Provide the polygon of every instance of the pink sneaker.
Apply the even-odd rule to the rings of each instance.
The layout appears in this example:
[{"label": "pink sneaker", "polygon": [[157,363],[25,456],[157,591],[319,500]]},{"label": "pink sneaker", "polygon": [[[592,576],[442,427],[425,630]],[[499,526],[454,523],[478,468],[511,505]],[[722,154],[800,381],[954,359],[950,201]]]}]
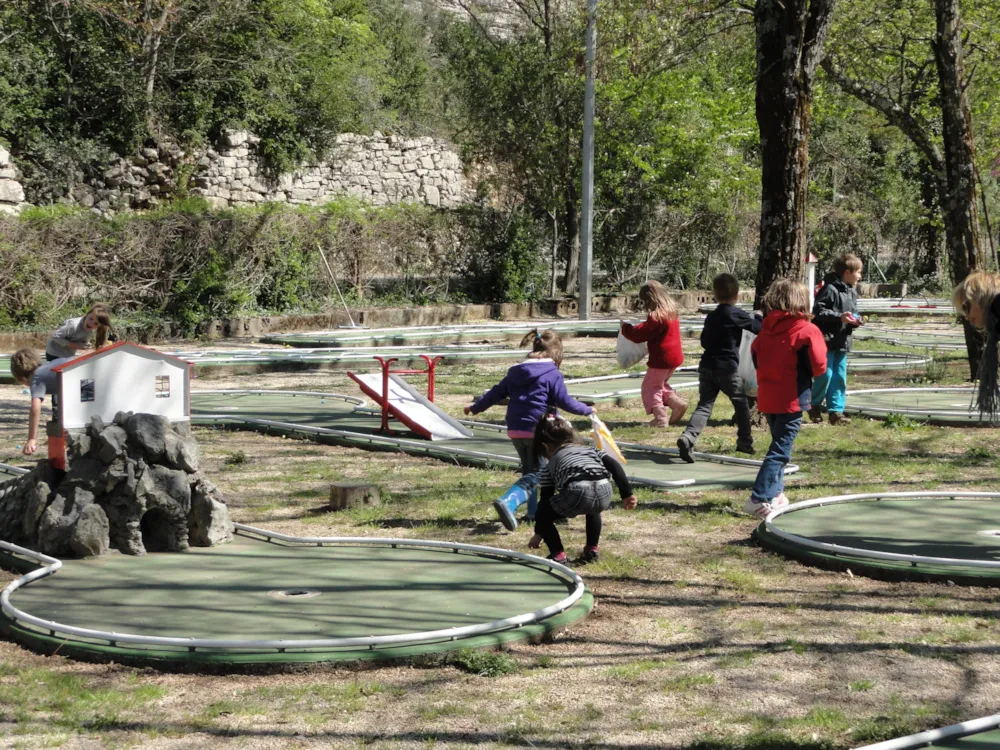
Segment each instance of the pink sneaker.
[{"label": "pink sneaker", "polygon": [[751,497],[746,502],[743,507],[743,512],[761,519],[766,519],[776,511],[790,504],[784,493],[779,493],[779,495],[769,501],[758,501]]}]

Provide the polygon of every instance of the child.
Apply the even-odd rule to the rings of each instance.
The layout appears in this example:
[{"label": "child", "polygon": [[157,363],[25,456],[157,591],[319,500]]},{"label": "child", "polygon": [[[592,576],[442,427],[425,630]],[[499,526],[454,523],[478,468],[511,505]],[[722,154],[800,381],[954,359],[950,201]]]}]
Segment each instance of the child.
[{"label": "child", "polygon": [[761,319],[735,306],[739,291],[739,284],[735,276],[726,273],[716,276],[713,282],[713,292],[718,305],[706,318],[701,335],[701,344],[704,350],[699,366],[699,401],[686,429],[677,442],[679,453],[684,460],[690,463],[695,462],[691,451],[712,413],[716,399],[720,391],[728,397],[733,405],[738,428],[736,449],[740,452],[753,454],[753,446],[749,405],[738,373],[739,353],[743,330],[756,334],[761,330]]},{"label": "child", "polygon": [[788,504],[783,488],[784,469],[790,460],[794,441],[802,424],[802,413],[811,403],[812,380],[826,371],[827,351],[820,330],[809,321],[808,294],[805,285],[792,279],[779,279],[772,284],[764,299],[766,313],[760,333],[751,346],[758,382],[758,409],[766,418],[771,431],[772,441],[758,473],[750,497],[742,508],[745,512],[763,519],[775,510]]},{"label": "child", "polygon": [[[552,407],[561,408],[574,414],[586,416],[594,413],[594,409],[569,396],[559,368],[563,358],[562,339],[556,331],[550,329],[540,332],[533,330],[522,340],[521,345],[532,344],[532,350],[525,361],[510,368],[503,380],[464,409],[465,414],[479,414],[505,398],[509,399],[506,415],[508,434],[520,459],[522,476],[536,472],[538,468],[538,458],[534,450],[534,435],[539,421]],[[501,513],[501,519],[508,525],[509,520]]]},{"label": "child", "polygon": [[[679,322],[675,303],[660,283],[651,279],[640,288],[639,297],[648,313],[647,321],[634,326],[622,321],[620,330],[626,338],[635,343],[646,342],[649,354],[646,373],[641,388],[642,400],[647,414],[653,414],[652,426],[661,427],[676,424],[684,415],[687,405],[667,383],[673,373],[684,361],[681,345]],[[667,406],[671,411],[668,419]]]},{"label": "child", "polygon": [[37,437],[40,420],[42,403],[46,394],[56,394],[59,382],[58,375],[52,369],[66,360],[61,359],[42,364],[41,359],[33,349],[20,349],[11,356],[10,365],[12,376],[19,384],[30,387],[31,404],[29,416],[29,433],[22,451],[27,457],[37,452]]},{"label": "child", "polygon": [[974,272],[954,287],[952,298],[956,312],[967,320],[973,326],[985,334],[985,341],[977,375],[978,385],[975,401],[981,416],[996,420],[1000,415],[1000,387],[998,373],[1000,365],[1000,348],[997,343],[1000,339],[1000,275],[988,272]]},{"label": "child", "polygon": [[635,509],[636,501],[622,466],[611,457],[582,443],[569,422],[555,415],[549,415],[539,423],[535,436],[535,448],[539,455],[544,455],[549,461],[542,469],[540,478],[541,496],[536,517],[535,534],[529,542],[529,547],[538,548],[544,539],[549,551],[548,559],[564,564],[568,563],[559,532],[554,524],[557,519],[586,515],[586,545],[576,563],[586,564],[597,560],[602,523],[601,513],[609,508],[613,492],[610,481],[613,476],[626,509]]},{"label": "child", "polygon": [[823,423],[821,408],[825,397],[830,425],[845,425],[851,422],[844,414],[847,385],[847,357],[851,347],[853,331],[862,323],[858,311],[856,285],[862,279],[863,264],[856,255],[845,252],[834,261],[833,272],[824,277],[824,284],[816,296],[813,311],[815,324],[823,334],[828,349],[826,373],[817,379],[813,388],[809,416],[813,423]]},{"label": "child", "polygon": [[110,323],[110,311],[105,305],[99,303],[92,305],[86,316],[68,319],[53,332],[46,343],[46,357],[48,361],[75,356],[79,352],[89,348],[91,336],[96,330],[95,349],[99,349],[107,343]]}]

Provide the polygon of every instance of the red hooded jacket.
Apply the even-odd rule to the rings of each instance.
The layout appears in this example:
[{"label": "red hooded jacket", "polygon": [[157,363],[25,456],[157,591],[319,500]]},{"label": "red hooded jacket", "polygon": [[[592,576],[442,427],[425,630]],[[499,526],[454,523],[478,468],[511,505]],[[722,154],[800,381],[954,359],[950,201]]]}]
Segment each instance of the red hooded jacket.
[{"label": "red hooded jacket", "polygon": [[667,322],[662,322],[648,317],[645,322],[635,325],[627,323],[622,324],[622,334],[629,340],[635,343],[647,343],[649,356],[648,361],[648,367],[656,369],[672,369],[680,366],[684,360],[681,343],[679,321],[675,319]]},{"label": "red hooded jacket", "polygon": [[772,311],[764,318],[762,330],[751,346],[758,382],[758,411],[763,414],[784,414],[801,412],[810,408],[812,380],[825,372],[827,367],[827,348],[820,330],[806,319],[783,311]]}]

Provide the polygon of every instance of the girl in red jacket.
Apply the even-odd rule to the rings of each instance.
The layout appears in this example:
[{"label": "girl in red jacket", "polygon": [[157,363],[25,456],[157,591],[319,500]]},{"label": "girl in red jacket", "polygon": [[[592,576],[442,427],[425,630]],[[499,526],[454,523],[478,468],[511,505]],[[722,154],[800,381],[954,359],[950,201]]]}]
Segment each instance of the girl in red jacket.
[{"label": "girl in red jacket", "polygon": [[[622,321],[621,331],[626,338],[635,343],[646,342],[649,354],[646,373],[641,388],[642,400],[647,414],[653,414],[652,426],[662,427],[675,424],[684,416],[687,405],[668,384],[669,379],[677,367],[683,363],[679,324],[676,305],[663,286],[655,280],[649,280],[640,288],[639,298],[648,312],[647,321],[634,326]],[[668,419],[667,407],[671,413]]]},{"label": "girl in red jacket", "polygon": [[827,350],[822,333],[810,320],[808,294],[805,285],[792,279],[779,279],[772,284],[764,298],[766,313],[760,333],[754,341],[751,349],[758,379],[758,411],[766,417],[771,431],[772,441],[758,473],[750,496],[743,508],[744,512],[765,519],[774,511],[789,503],[783,492],[784,471],[791,458],[792,448],[802,423],[802,412],[811,406],[812,379],[825,373],[827,365]]}]

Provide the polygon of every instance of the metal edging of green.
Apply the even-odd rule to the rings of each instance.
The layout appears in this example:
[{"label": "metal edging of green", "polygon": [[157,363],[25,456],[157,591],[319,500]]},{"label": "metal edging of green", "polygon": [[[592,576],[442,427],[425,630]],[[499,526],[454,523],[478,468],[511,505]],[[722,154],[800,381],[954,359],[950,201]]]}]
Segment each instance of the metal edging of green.
[{"label": "metal edging of green", "polygon": [[[1000,732],[993,731],[1000,728],[1000,713],[985,717],[971,720],[944,727],[856,748],[854,750],[912,750],[919,748],[930,750],[949,748],[959,750],[963,748],[983,750],[989,747],[994,748],[1000,747]],[[962,742],[962,738],[975,737],[979,735],[988,735],[969,743]]]},{"label": "metal edging of green", "polygon": [[[8,585],[0,595],[3,608],[3,629],[13,637],[38,650],[94,659],[126,659],[137,662],[235,663],[261,663],[398,658],[470,647],[490,647],[509,641],[542,636],[584,617],[593,606],[593,598],[576,572],[560,564],[520,552],[460,543],[404,539],[346,538],[307,538],[295,537],[237,524],[237,532],[270,548],[274,543],[283,548],[378,547],[384,550],[414,550],[443,554],[454,561],[454,554],[516,564],[558,578],[570,593],[558,602],[529,613],[510,616],[477,624],[460,625],[428,631],[331,638],[244,639],[175,637],[124,633],[83,628],[37,617],[14,607],[9,598],[19,589],[56,573],[62,566],[62,561],[6,543],[0,543],[5,554],[35,561],[36,568]],[[204,568],[214,553],[213,547],[197,563]]]},{"label": "metal edging of green", "polygon": [[[885,419],[891,414],[897,414],[930,424],[945,426],[952,425],[989,427],[994,425],[987,419],[982,419],[973,409],[971,404],[975,393],[974,388],[962,387],[895,388],[854,390],[846,392],[847,402],[844,412],[876,419]],[[954,398],[965,397],[970,405],[961,410],[929,407],[916,407],[906,404],[887,406],[865,404],[865,397],[870,396],[875,399],[887,396],[891,398],[895,394],[909,394],[913,397],[939,395]],[[958,406],[953,403],[949,406]]]},{"label": "metal edging of green", "polygon": [[[910,492],[862,493],[820,498],[791,504],[770,515],[754,530],[754,537],[762,546],[802,562],[836,570],[849,569],[875,578],[893,580],[937,581],[947,580],[968,585],[1000,585],[1000,559],[955,558],[887,552],[880,550],[822,542],[780,528],[774,523],[781,517],[815,508],[871,501],[933,499],[940,501],[951,499],[1000,500],[1000,493],[978,492],[946,492],[918,491]],[[913,543],[929,541],[914,539]]]}]

